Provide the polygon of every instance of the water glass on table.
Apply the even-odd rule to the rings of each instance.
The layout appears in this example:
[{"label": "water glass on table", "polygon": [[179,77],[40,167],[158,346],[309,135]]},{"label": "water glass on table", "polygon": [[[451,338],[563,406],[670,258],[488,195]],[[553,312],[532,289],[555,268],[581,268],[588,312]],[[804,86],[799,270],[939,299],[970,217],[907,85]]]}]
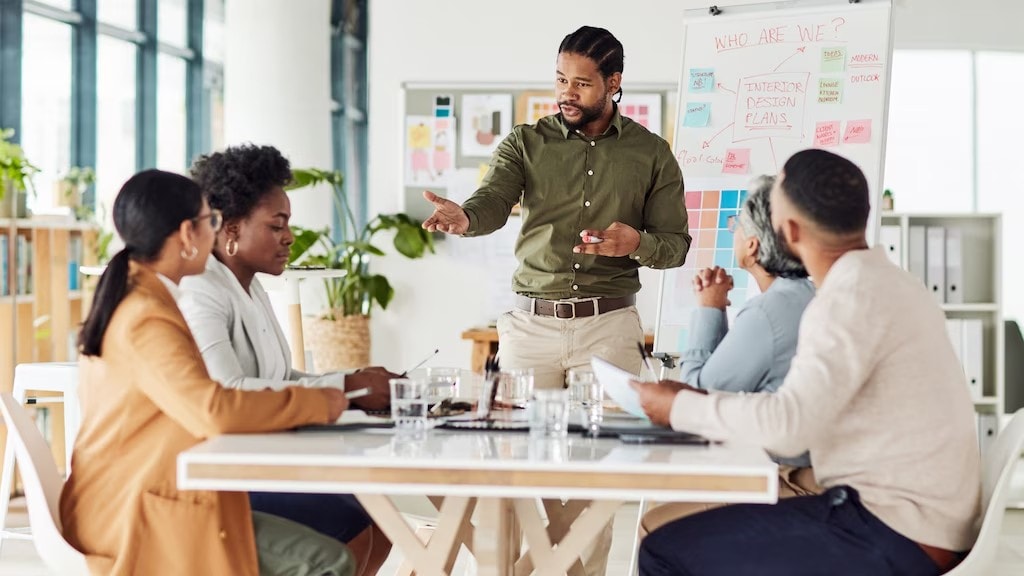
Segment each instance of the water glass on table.
[{"label": "water glass on table", "polygon": [[427,381],[421,379],[403,378],[390,379],[391,405],[391,416],[396,430],[400,432],[423,430],[427,428],[429,389]]},{"label": "water glass on table", "polygon": [[566,389],[542,389],[533,391],[533,397],[528,409],[529,415],[529,428],[531,439],[563,439],[567,437],[569,408],[568,395]]},{"label": "water glass on table", "polygon": [[586,429],[590,435],[596,435],[603,421],[603,387],[592,370],[577,368],[568,370],[567,379],[570,411],[579,418],[580,425]]},{"label": "water glass on table", "polygon": [[430,367],[423,370],[424,374],[429,386],[428,399],[431,404],[442,401],[446,399],[453,399],[457,397],[461,378],[462,371],[458,368],[442,367]]},{"label": "water glass on table", "polygon": [[532,368],[524,368],[520,369],[510,369],[502,371],[497,383],[498,388],[495,394],[495,401],[504,407],[511,408],[525,407],[530,400],[534,390],[534,373]]}]

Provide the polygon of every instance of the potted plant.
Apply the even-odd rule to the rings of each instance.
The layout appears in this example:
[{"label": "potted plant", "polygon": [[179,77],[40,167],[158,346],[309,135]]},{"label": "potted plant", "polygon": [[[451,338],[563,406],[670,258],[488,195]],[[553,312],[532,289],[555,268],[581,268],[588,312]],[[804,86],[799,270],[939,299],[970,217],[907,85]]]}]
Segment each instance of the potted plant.
[{"label": "potted plant", "polygon": [[290,264],[344,270],[344,277],[324,280],[327,309],[318,317],[307,322],[305,330],[318,372],[369,366],[370,335],[369,318],[375,306],[385,310],[394,296],[394,288],[385,276],[370,271],[372,256],[384,256],[385,252],[372,243],[378,233],[389,231],[394,232],[393,245],[400,254],[413,259],[434,251],[432,236],[420,227],[420,223],[403,213],[378,215],[359,228],[343,189],[343,176],[341,172],[316,169],[294,169],[288,191],[324,184],[330,185],[335,205],[344,223],[340,238],[332,236],[329,230],[315,230],[293,226],[295,241],[291,248]]},{"label": "potted plant", "polygon": [[82,204],[82,197],[88,186],[95,182],[95,171],[90,167],[83,167],[73,166],[67,172],[57,183],[56,202],[58,206],[65,206],[71,208],[77,220],[84,220],[89,216],[89,212]]},{"label": "potted plant", "polygon": [[[39,170],[26,159],[22,147],[8,140],[14,136],[14,129],[0,129],[0,217],[16,217],[21,218],[27,216],[27,194],[30,189],[34,190],[32,176]],[[14,198],[3,201],[8,190],[15,194]]]}]

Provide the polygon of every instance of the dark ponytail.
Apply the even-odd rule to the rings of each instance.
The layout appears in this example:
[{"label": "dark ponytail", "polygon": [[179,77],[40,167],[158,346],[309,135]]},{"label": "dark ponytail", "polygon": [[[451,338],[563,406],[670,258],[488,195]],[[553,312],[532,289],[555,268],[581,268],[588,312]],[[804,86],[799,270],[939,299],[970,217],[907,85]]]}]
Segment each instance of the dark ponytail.
[{"label": "dark ponytail", "polygon": [[193,219],[201,213],[203,196],[198,185],[188,178],[177,174],[155,170],[147,170],[134,175],[122,187],[113,205],[113,218],[115,228],[126,246],[110,260],[100,280],[88,315],[79,334],[78,343],[81,354],[88,356],[101,356],[103,335],[116,309],[127,293],[130,260],[149,262],[158,257],[167,238],[179,229],[182,222]]}]

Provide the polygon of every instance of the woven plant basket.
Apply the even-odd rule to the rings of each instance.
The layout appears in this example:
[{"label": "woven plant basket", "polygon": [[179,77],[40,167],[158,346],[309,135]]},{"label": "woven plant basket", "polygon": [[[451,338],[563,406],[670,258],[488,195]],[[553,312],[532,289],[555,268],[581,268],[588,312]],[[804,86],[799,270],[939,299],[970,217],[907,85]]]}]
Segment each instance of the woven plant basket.
[{"label": "woven plant basket", "polygon": [[370,340],[369,317],[360,315],[344,316],[337,312],[335,321],[318,317],[305,319],[305,340],[312,353],[315,372],[320,373],[341,370],[367,367],[370,363]]}]

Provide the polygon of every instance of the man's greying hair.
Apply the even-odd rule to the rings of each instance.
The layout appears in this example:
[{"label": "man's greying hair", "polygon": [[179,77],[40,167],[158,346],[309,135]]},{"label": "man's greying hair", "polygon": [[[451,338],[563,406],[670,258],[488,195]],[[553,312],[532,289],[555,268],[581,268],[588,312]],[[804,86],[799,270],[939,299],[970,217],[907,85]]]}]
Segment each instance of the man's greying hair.
[{"label": "man's greying hair", "polygon": [[738,222],[747,235],[755,237],[760,241],[756,256],[757,262],[770,274],[777,277],[790,278],[806,278],[808,273],[802,264],[787,254],[782,248],[772,226],[771,217],[770,192],[775,180],[773,176],[760,176],[755,180],[741,209]]},{"label": "man's greying hair", "polygon": [[784,177],[780,188],[798,210],[828,232],[843,234],[862,232],[866,229],[870,208],[868,184],[862,171],[847,158],[819,149],[807,149],[794,154],[784,165]]},{"label": "man's greying hair", "polygon": [[[596,64],[603,78],[606,79],[616,72],[622,73],[624,69],[624,52],[622,44],[607,29],[587,26],[583,26],[563,39],[559,47],[558,54],[567,53],[579,54],[593,60]],[[620,87],[618,94],[623,93]]]}]

